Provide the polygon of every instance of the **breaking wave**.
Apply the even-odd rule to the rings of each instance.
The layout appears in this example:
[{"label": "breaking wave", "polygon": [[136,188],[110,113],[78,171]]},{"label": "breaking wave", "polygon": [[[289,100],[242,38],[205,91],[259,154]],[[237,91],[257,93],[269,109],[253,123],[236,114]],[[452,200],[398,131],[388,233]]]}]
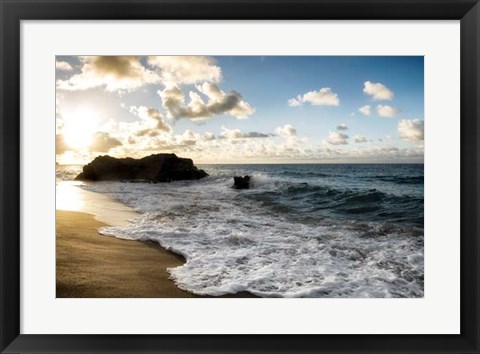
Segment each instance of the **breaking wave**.
[{"label": "breaking wave", "polygon": [[[422,297],[424,280],[423,263],[423,165],[254,165],[202,165],[211,175],[199,181],[182,181],[160,184],[105,182],[85,184],[83,188],[108,195],[136,209],[142,215],[127,227],[107,227],[100,229],[101,234],[128,239],[155,241],[167,249],[182,255],[187,259],[185,265],[169,269],[172,278],[180,288],[199,294],[220,295],[245,291],[264,297]],[[232,188],[232,175],[252,175],[252,188],[248,190],[236,190]]]}]

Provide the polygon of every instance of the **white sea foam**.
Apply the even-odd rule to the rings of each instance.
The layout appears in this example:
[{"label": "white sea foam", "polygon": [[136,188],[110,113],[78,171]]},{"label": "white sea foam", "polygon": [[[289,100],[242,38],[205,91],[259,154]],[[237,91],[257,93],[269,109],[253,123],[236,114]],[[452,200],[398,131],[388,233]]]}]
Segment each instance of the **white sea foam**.
[{"label": "white sea foam", "polygon": [[273,297],[423,297],[423,235],[397,228],[383,228],[377,223],[316,219],[300,220],[293,203],[291,212],[268,207],[260,200],[246,197],[271,190],[275,186],[267,175],[253,175],[256,188],[246,191],[239,191],[231,188],[231,179],[210,177],[194,182],[176,182],[165,184],[156,184],[105,182],[86,185],[86,189],[107,194],[142,212],[144,216],[127,227],[107,227],[100,230],[102,234],[121,238],[156,241],[164,247],[184,256],[188,262],[182,266],[168,269],[178,287],[198,294],[217,295],[247,291],[260,296]]}]

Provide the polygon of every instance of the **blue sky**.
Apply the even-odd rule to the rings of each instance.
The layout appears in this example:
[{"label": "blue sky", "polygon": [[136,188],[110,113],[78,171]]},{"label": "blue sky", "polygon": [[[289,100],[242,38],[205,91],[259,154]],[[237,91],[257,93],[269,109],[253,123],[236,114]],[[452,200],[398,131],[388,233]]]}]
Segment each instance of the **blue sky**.
[{"label": "blue sky", "polygon": [[423,162],[424,80],[424,57],[317,57],[243,56],[198,57],[57,57],[57,160],[64,163],[84,162],[100,154],[138,157],[152,153],[173,152],[180,156],[192,157],[198,163],[266,163]]}]

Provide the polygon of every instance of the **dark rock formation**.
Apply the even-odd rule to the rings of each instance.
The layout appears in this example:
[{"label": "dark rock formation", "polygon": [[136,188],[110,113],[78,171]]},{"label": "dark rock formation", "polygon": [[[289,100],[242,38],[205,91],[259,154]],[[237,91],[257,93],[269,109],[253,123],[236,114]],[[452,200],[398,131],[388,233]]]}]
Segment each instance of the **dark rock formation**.
[{"label": "dark rock formation", "polygon": [[163,182],[167,182],[179,180],[194,180],[209,176],[206,172],[197,168],[191,159],[177,157],[175,154],[154,154],[141,159],[123,158],[118,159],[107,155],[97,157],[91,162],[83,167],[83,171],[74,179],[81,180],[101,181],[114,180],[137,181]]},{"label": "dark rock formation", "polygon": [[250,176],[246,175],[248,176],[241,177],[243,176],[234,176],[234,187],[237,189],[248,189],[250,186]]}]

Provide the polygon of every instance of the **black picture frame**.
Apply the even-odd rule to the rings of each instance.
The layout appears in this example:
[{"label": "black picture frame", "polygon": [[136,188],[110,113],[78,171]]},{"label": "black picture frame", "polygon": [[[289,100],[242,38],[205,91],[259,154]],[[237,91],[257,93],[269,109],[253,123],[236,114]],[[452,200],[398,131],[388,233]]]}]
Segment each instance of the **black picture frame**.
[{"label": "black picture frame", "polygon": [[[480,6],[477,0],[277,0],[145,0],[99,1],[79,0],[0,0],[1,30],[0,52],[1,57],[0,182],[1,203],[0,216],[0,248],[1,252],[0,275],[0,353],[147,353],[308,353],[479,353],[479,260],[480,256],[478,238],[479,223],[478,212],[479,188],[479,120]],[[146,20],[150,19],[281,20],[321,19],[333,20],[461,20],[461,335],[210,335],[20,335],[20,167],[21,151],[20,126],[20,21],[25,20]]]}]

